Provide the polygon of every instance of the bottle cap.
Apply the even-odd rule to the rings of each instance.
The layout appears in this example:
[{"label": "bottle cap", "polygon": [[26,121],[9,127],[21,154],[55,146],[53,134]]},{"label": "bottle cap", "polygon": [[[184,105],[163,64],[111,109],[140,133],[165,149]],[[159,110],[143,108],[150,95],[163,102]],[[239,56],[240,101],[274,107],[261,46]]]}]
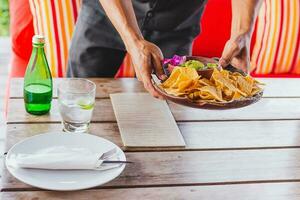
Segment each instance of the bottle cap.
[{"label": "bottle cap", "polygon": [[34,35],[32,39],[32,43],[35,44],[44,44],[45,42],[45,37],[42,35]]}]

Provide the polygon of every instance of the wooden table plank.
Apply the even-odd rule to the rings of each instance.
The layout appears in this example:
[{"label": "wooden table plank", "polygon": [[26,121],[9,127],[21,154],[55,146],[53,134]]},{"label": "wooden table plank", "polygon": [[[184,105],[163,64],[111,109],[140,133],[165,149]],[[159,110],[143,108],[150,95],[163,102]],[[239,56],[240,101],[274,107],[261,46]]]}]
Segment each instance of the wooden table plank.
[{"label": "wooden table plank", "polygon": [[163,199],[166,200],[175,200],[173,199],[182,200],[184,199],[193,200],[205,199],[222,200],[291,200],[300,199],[300,183],[263,183],[259,184],[251,184],[229,185],[199,186],[169,187],[132,188],[116,189],[103,189],[67,192],[44,191],[26,192],[1,192],[1,199],[12,200],[22,200],[29,199],[36,200],[40,199],[55,200],[87,200],[85,199],[94,200],[113,200],[128,199],[159,200]]},{"label": "wooden table plank", "polygon": [[299,88],[300,82],[300,78],[258,78],[258,80],[266,84],[264,93],[264,97],[300,97],[300,86]]},{"label": "wooden table plank", "polygon": [[[231,149],[267,148],[283,148],[300,147],[300,120],[285,121],[255,121],[243,122],[201,122],[177,123],[180,129],[186,143],[185,149],[179,148],[184,151],[193,150]],[[44,123],[46,124],[9,124],[7,127],[6,151],[8,151],[14,144],[31,136],[50,131],[61,131],[63,125],[59,124]],[[122,143],[118,127],[116,123],[92,123],[90,126],[90,131],[91,133],[109,140],[115,143],[126,151],[152,151],[173,150],[169,148],[130,148],[124,149]]]},{"label": "wooden table plank", "polygon": [[[177,122],[178,121],[188,121],[223,120],[259,120],[292,119],[300,119],[300,98],[265,98],[260,101],[250,106],[238,109],[215,111],[217,110],[205,110],[190,108],[169,102],[170,108]],[[31,115],[25,112],[24,103],[22,99],[9,99],[8,116],[7,123],[34,122],[60,122],[61,118],[58,110],[57,99],[54,99],[52,103],[52,108],[50,114],[48,115],[37,116]],[[113,111],[110,99],[96,99],[95,108],[92,119],[93,122],[116,121]]]},{"label": "wooden table plank", "polygon": [[[145,91],[141,83],[135,79],[129,78],[118,79],[98,78],[89,79],[95,82],[97,86],[97,91],[96,95],[99,99],[104,97],[108,99],[109,93],[124,92],[143,92]],[[300,78],[258,78],[259,81],[266,83],[264,97],[300,97]],[[23,92],[22,88],[23,82],[23,78],[12,78],[11,81],[10,98],[23,98]],[[57,86],[62,79],[54,78],[54,97],[57,97]]]},{"label": "wooden table plank", "polygon": [[[135,163],[126,165],[125,169],[119,177],[101,187],[104,188],[135,187],[179,186],[206,185],[237,183],[247,183],[289,181],[300,181],[300,149],[270,149],[266,150],[243,150],[213,151],[199,151],[155,152],[144,152],[140,153],[126,152],[127,159]],[[19,181],[13,177],[5,170],[3,176],[2,191],[33,190],[34,188]]]},{"label": "wooden table plank", "polygon": [[[117,79],[109,78],[89,78],[89,80],[93,81],[96,85],[96,97],[99,98],[108,98],[110,93],[127,92],[146,92],[143,86],[137,79],[131,78],[121,78]],[[23,78],[12,78],[10,84],[10,98],[23,98]],[[63,79],[64,78],[54,78],[53,81],[53,94],[54,98],[57,98],[57,88],[60,83]]]},{"label": "wooden table plank", "polygon": [[[37,116],[28,114],[25,110],[23,99],[9,99],[7,122],[7,123],[22,122],[27,122],[25,123],[32,122],[61,122],[61,118],[60,114],[58,110],[58,103],[57,99],[53,99],[52,102],[52,107],[50,113],[45,115]],[[97,99],[95,105],[94,113],[93,114],[92,121],[116,121],[113,111],[112,106],[110,99]]]},{"label": "wooden table plank", "polygon": [[245,107],[237,109],[223,110],[215,111],[217,110],[204,110],[191,108],[172,103],[170,106],[172,112],[175,118],[179,121],[216,120],[271,120],[278,119],[282,120],[289,119],[300,119],[300,98],[265,98],[252,105]]}]

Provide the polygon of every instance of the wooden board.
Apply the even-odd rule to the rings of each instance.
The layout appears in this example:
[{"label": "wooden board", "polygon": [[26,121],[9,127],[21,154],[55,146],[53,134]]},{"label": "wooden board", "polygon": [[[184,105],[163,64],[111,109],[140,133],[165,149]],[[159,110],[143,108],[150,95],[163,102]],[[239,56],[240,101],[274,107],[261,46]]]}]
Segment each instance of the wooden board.
[{"label": "wooden board", "polygon": [[185,143],[179,129],[169,108],[166,102],[154,98],[146,93],[119,93],[110,95],[113,108],[117,121],[123,143],[125,147],[184,147]]},{"label": "wooden board", "polygon": [[[169,105],[174,117],[176,121],[185,121],[230,120],[257,120],[296,119],[300,119],[300,98],[265,98],[260,101],[250,106],[244,108],[229,110],[223,110],[219,111],[213,110],[204,110],[191,108],[175,104],[170,102]],[[24,122],[28,123],[35,122],[60,122],[61,120],[56,99],[53,100],[52,107],[50,114],[48,115],[37,116],[31,115],[25,112],[24,103],[22,99],[10,99],[8,107],[8,116],[7,123],[17,123]],[[109,122],[116,121],[111,104],[110,99],[96,99],[95,108],[92,119],[93,122]]]},{"label": "wooden board", "polygon": [[[300,121],[298,120],[284,121],[238,121],[227,123],[229,122],[200,122],[178,123],[179,129],[180,129],[186,143],[186,147],[180,150],[188,151],[191,150],[212,150],[217,149],[221,150],[232,149],[268,148],[289,148],[296,147],[300,148]],[[63,128],[61,124],[56,124],[47,123],[43,124],[9,124],[7,129],[6,152],[16,143],[28,137],[41,133],[49,131],[59,131]],[[92,123],[90,127],[90,132],[95,135],[105,138],[113,142],[127,151],[160,151],[163,149],[157,148],[142,149],[136,148],[123,148],[117,124],[115,123]]]},{"label": "wooden board", "polygon": [[172,200],[176,199],[181,200],[198,200],[200,199],[221,200],[291,200],[300,199],[300,183],[267,183],[255,184],[225,185],[203,186],[164,187],[136,188],[112,189],[104,189],[69,192],[40,191],[30,192],[1,192],[1,199],[12,200],[25,200],[29,199],[36,200],[40,199],[63,200],[100,200],[110,200],[131,199],[154,200]]},{"label": "wooden board", "polygon": [[[208,185],[238,183],[292,181],[300,181],[300,149],[266,149],[264,150],[238,150],[216,151],[190,151],[168,152],[144,152],[140,153],[126,152],[126,158],[134,163],[126,165],[125,169],[119,177],[101,187],[104,188],[113,188],[128,187],[173,186]],[[17,180],[13,177],[5,170],[3,176],[2,191],[25,190],[32,190],[34,188]]]},{"label": "wooden board", "polygon": [[[92,78],[88,79],[95,82],[97,86],[97,90],[96,94],[97,98],[108,98],[110,93],[127,92],[145,92],[145,90],[140,82],[135,79],[131,78],[114,79],[108,78]],[[258,80],[266,84],[265,90],[264,97],[300,97],[300,78],[258,78]],[[10,92],[10,98],[23,98],[23,92],[22,88],[23,84],[23,78],[12,78],[10,85],[11,87]],[[57,86],[62,79],[54,79],[54,97],[57,97]]]}]

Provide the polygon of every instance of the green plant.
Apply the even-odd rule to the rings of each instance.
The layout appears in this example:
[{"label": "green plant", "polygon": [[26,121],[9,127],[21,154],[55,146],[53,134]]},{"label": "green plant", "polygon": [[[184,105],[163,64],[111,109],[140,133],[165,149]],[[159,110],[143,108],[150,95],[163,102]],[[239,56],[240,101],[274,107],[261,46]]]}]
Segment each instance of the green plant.
[{"label": "green plant", "polygon": [[9,34],[9,11],[8,0],[0,0],[0,36],[8,36]]}]

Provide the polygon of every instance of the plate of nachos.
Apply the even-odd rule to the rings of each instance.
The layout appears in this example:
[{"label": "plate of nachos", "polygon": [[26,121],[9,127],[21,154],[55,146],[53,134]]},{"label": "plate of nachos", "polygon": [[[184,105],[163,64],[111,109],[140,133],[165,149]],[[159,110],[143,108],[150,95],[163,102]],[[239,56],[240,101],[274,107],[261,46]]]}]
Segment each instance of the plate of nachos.
[{"label": "plate of nachos", "polygon": [[161,82],[159,79],[154,79],[154,86],[158,92],[168,100],[183,105],[196,108],[209,109],[228,109],[244,107],[254,103],[260,100],[263,94],[263,85],[265,84],[259,82],[249,75],[246,74],[231,66],[228,68],[223,69],[219,67],[217,61],[213,59],[200,57],[179,56],[175,56],[171,59],[167,59],[163,64],[164,70],[168,77],[165,81]]}]

